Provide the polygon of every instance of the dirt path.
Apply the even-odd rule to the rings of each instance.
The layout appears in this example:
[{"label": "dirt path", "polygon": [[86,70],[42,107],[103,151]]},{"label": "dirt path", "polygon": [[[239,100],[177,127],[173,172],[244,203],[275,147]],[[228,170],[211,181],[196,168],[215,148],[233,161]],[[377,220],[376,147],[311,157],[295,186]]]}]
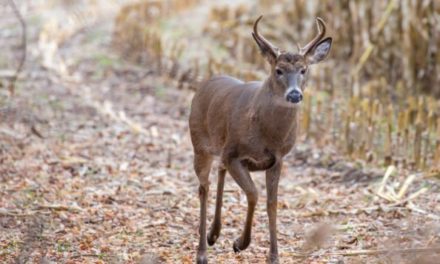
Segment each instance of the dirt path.
[{"label": "dirt path", "polygon": [[[192,151],[188,135],[187,120],[192,92],[175,90],[171,81],[152,74],[149,70],[128,64],[117,58],[110,47],[111,25],[108,17],[82,30],[68,39],[58,51],[68,70],[66,75],[43,67],[38,57],[29,58],[25,81],[15,96],[2,105],[0,129],[0,262],[12,263],[17,261],[68,263],[193,263],[196,249],[199,205],[197,193],[198,184],[192,169]],[[318,161],[333,154],[313,149],[308,144],[300,144],[296,150],[297,156],[289,155],[280,185],[278,210],[279,249],[283,263],[370,263],[380,261],[387,263],[410,263],[427,256],[432,260],[433,254],[387,254],[379,256],[362,255],[344,256],[334,254],[354,250],[369,249],[430,247],[439,246],[438,200],[439,185],[418,179],[410,187],[407,193],[412,193],[427,185],[430,191],[412,200],[414,208],[410,210],[405,202],[395,205],[375,195],[379,178],[337,164],[329,168],[320,166]],[[246,198],[231,179],[227,177],[224,201],[223,230],[218,242],[208,253],[211,263],[264,263],[269,246],[265,202],[264,174],[255,172],[254,178],[261,194],[254,222],[253,241],[249,249],[239,254],[233,254],[232,243],[239,234],[244,222]],[[211,191],[209,203],[209,219],[212,219],[215,193]],[[216,174],[211,175],[211,190],[216,188]],[[327,227],[325,223],[333,225],[332,233]],[[37,45],[35,35],[30,45]],[[401,182],[399,177],[395,177],[394,182]]]}]

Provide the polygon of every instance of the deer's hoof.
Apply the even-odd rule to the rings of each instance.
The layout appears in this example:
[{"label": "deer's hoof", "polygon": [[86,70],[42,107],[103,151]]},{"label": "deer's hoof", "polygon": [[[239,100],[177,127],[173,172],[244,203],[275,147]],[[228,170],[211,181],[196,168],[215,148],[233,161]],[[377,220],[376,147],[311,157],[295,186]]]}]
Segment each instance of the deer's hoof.
[{"label": "deer's hoof", "polygon": [[237,253],[241,251],[239,247],[238,246],[238,242],[237,241],[239,240],[235,240],[233,244],[233,249],[235,253]]},{"label": "deer's hoof", "polygon": [[239,238],[240,239],[236,239],[233,244],[233,249],[235,253],[237,253],[244,250],[249,246],[250,242],[250,241],[246,243],[243,243],[241,239]]},{"label": "deer's hoof", "polygon": [[268,263],[271,264],[277,264],[281,263],[279,261],[278,255],[269,255],[268,259]]},{"label": "deer's hoof", "polygon": [[196,263],[199,264],[207,264],[208,262],[207,256],[205,255],[197,255],[197,258]]},{"label": "deer's hoof", "polygon": [[213,235],[210,231],[207,237],[207,241],[209,246],[213,246],[218,238],[218,235],[214,234]]}]

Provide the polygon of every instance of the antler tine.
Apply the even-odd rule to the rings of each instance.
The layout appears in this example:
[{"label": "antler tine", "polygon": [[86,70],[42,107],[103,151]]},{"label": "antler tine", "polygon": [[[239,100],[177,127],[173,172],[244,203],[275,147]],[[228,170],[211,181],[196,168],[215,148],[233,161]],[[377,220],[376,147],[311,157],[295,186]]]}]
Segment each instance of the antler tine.
[{"label": "antler tine", "polygon": [[302,55],[304,55],[308,53],[325,35],[326,31],[326,27],[324,21],[319,17],[316,18],[316,23],[318,31],[318,32],[314,39],[307,44],[302,48],[301,48],[299,53]]},{"label": "antler tine", "polygon": [[261,19],[262,19],[263,15],[261,15],[255,22],[253,28],[253,33],[255,40],[264,46],[266,46],[272,50],[276,55],[279,55],[279,49],[271,43],[261,35],[259,34],[258,29],[258,24]]}]

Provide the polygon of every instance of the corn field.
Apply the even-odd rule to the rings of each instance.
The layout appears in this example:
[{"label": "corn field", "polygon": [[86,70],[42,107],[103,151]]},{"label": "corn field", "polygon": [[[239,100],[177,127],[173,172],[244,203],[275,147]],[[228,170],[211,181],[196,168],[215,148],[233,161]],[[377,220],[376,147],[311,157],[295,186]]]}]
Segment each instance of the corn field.
[{"label": "corn field", "polygon": [[440,161],[440,81],[440,51],[440,4],[434,0],[420,1],[380,1],[373,5],[366,1],[274,1],[262,0],[255,3],[243,3],[232,7],[228,6],[211,7],[209,23],[204,26],[202,35],[210,40],[210,46],[203,50],[199,50],[196,56],[186,56],[193,43],[203,36],[170,36],[161,26],[161,20],[197,4],[196,0],[181,1],[145,1],[128,5],[121,10],[116,20],[113,41],[122,57],[143,64],[155,64],[158,71],[177,81],[179,87],[185,85],[196,90],[199,80],[215,74],[229,74],[248,80],[261,80],[266,76],[267,66],[250,36],[252,23],[260,13],[265,15],[265,22],[262,31],[272,41],[284,49],[296,50],[296,45],[303,43],[314,34],[314,17],[319,16],[325,20],[329,29],[329,33],[335,40],[330,60],[316,71],[311,79],[302,111],[301,130],[305,138],[320,146],[330,145],[349,158],[379,165],[394,165],[416,170],[432,170],[438,168]]}]

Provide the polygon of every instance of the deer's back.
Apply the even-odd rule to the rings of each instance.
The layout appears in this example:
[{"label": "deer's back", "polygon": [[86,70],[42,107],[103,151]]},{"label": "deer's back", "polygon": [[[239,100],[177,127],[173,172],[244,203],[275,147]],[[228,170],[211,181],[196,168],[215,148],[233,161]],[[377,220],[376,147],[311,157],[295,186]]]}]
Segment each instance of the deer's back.
[{"label": "deer's back", "polygon": [[208,152],[215,155],[219,155],[228,135],[232,119],[241,117],[234,114],[243,110],[248,107],[257,89],[262,84],[259,82],[252,82],[246,83],[228,76],[219,76],[202,82],[192,101],[189,123],[190,131],[194,149]]}]

